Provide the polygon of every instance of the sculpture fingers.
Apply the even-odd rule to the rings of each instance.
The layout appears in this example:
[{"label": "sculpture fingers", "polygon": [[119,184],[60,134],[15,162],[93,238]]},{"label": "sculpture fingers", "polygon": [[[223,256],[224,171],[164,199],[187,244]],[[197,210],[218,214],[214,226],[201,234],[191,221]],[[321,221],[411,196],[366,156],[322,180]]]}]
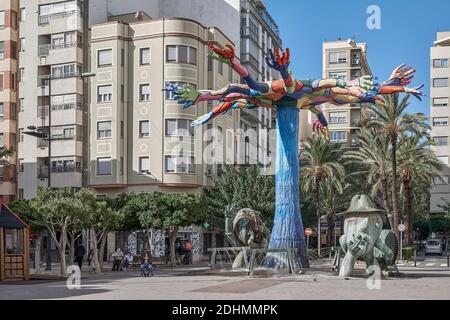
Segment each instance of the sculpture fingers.
[{"label": "sculpture fingers", "polygon": [[201,116],[192,122],[191,127],[195,127],[194,128],[202,125],[208,122],[214,115],[214,113],[212,112],[210,112],[206,114],[202,116]]}]

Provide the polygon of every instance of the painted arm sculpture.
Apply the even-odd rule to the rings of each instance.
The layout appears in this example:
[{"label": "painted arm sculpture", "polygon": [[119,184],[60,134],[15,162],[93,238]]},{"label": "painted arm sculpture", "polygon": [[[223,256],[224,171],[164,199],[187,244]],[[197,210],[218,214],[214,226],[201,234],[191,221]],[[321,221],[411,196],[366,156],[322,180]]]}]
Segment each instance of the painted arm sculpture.
[{"label": "painted arm sculpture", "polygon": [[222,102],[210,112],[198,118],[192,125],[197,126],[205,123],[217,116],[227,112],[232,109],[264,107],[269,108],[276,106],[276,102],[286,96],[298,101],[297,106],[301,109],[307,109],[314,113],[317,118],[312,125],[315,132],[321,132],[326,135],[328,123],[319,106],[324,103],[331,103],[338,106],[350,103],[360,103],[385,104],[384,99],[379,95],[403,92],[409,93],[420,99],[423,93],[419,91],[421,87],[413,88],[404,87],[412,81],[415,70],[402,64],[394,70],[388,80],[380,84],[374,83],[371,76],[364,76],[358,79],[350,81],[339,79],[305,80],[301,81],[294,79],[289,69],[290,59],[289,49],[284,53],[277,48],[273,53],[270,49],[266,61],[271,68],[280,72],[282,79],[262,83],[253,79],[247,69],[239,63],[232,46],[222,49],[210,43],[210,56],[220,62],[230,65],[244,80],[247,84],[231,84],[219,90],[197,90],[193,87],[187,86],[181,88],[167,82],[165,90],[173,92],[176,100],[186,108],[204,101],[218,101]]}]

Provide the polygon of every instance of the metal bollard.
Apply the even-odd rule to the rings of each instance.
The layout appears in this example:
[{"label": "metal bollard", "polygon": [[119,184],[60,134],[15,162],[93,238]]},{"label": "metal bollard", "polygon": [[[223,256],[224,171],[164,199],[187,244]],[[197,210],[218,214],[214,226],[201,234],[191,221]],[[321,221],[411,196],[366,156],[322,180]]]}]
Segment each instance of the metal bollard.
[{"label": "metal bollard", "polygon": [[416,256],[416,250],[414,250],[414,267],[417,267]]}]

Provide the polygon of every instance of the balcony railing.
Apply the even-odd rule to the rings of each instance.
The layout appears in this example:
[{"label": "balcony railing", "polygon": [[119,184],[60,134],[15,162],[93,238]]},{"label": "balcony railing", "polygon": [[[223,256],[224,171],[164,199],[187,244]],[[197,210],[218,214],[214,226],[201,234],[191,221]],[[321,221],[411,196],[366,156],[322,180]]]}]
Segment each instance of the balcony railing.
[{"label": "balcony railing", "polygon": [[68,11],[64,12],[56,13],[48,15],[40,15],[38,21],[39,25],[44,25],[49,24],[51,20],[61,19],[66,17],[74,15],[78,13],[78,10],[71,10],[73,11]]},{"label": "balcony railing", "polygon": [[51,50],[56,50],[60,49],[71,48],[76,47],[81,48],[81,43],[77,42],[70,42],[70,43],[50,44],[39,45],[39,56],[48,56]]},{"label": "balcony railing", "polygon": [[66,165],[67,166],[57,166],[52,167],[52,173],[81,173],[82,171],[81,167],[78,167]]},{"label": "balcony railing", "polygon": [[[60,111],[71,110],[75,109],[78,110],[82,110],[82,103],[80,102],[69,102],[71,103],[66,103],[52,104],[52,112],[56,112]],[[43,118],[44,118],[48,117],[48,111],[49,107],[48,105],[46,106],[39,106],[38,109],[38,117]]]}]

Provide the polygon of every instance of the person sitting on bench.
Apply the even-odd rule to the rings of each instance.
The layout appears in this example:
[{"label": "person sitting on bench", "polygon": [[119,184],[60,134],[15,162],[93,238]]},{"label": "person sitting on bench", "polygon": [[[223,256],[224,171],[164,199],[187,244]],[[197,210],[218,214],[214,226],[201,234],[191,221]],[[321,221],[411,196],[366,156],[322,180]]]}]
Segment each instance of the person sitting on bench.
[{"label": "person sitting on bench", "polygon": [[151,259],[151,254],[146,250],[141,262],[140,271],[140,275],[146,277],[148,277],[151,273],[151,276],[154,276],[153,271],[154,268]]}]

